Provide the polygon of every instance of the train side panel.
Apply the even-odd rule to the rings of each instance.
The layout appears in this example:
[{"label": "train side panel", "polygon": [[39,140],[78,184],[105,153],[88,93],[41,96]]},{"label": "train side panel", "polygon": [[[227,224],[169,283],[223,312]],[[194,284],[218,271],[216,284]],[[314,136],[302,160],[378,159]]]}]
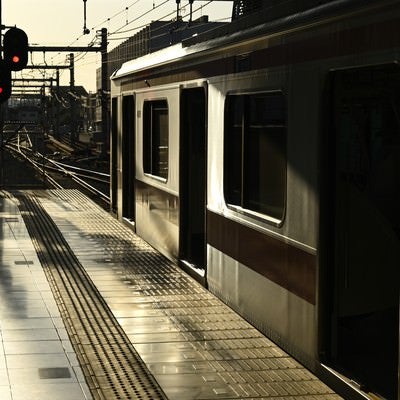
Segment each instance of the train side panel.
[{"label": "train side panel", "polygon": [[[316,320],[315,316],[317,263],[316,252],[318,215],[316,175],[317,151],[317,122],[310,116],[318,114],[310,112],[310,107],[314,109],[318,105],[313,86],[313,71],[303,75],[303,85],[308,87],[309,98],[307,104],[310,117],[304,117],[304,110],[293,107],[293,72],[287,68],[278,68],[269,70],[210,79],[209,94],[208,211],[207,215],[208,265],[208,283],[211,290],[275,340],[291,350],[308,365],[313,366],[316,354]],[[228,204],[226,182],[232,172],[223,161],[227,158],[225,142],[227,138],[227,100],[229,96],[259,97],[264,95],[281,96],[285,111],[285,130],[284,167],[282,209],[280,219],[273,208],[264,213],[252,211],[253,206],[249,203],[248,209]],[[259,143],[260,152],[269,151],[265,145]],[[277,157],[271,152],[260,157]],[[256,179],[270,180],[269,176],[261,176]],[[249,158],[259,157],[253,150]],[[306,137],[298,132],[308,132]],[[282,171],[272,171],[278,175]],[[270,107],[278,107],[272,103]],[[255,169],[254,174],[260,173]]]},{"label": "train side panel", "polygon": [[[187,107],[182,106],[181,87],[195,80],[207,81],[207,90],[199,103],[208,108],[200,116],[207,115],[206,262],[202,271],[209,289],[312,370],[346,373],[349,381],[359,381],[390,399],[398,392],[399,330],[399,214],[397,205],[399,197],[398,162],[399,143],[400,43],[398,32],[400,9],[397,1],[370,1],[356,7],[352,1],[331,2],[289,20],[296,25],[277,31],[275,24],[259,26],[259,30],[243,32],[242,40],[234,44],[228,37],[187,47],[164,52],[160,62],[155,54],[143,61],[127,65],[120,75],[121,90],[134,90],[136,101],[136,229],[139,234],[170,258],[179,260],[185,230],[180,208],[190,214],[196,210],[183,205],[186,194],[179,170],[184,165],[194,166],[182,154],[182,142],[183,112],[196,113],[195,100]],[[155,108],[155,121],[160,125],[168,108],[168,173],[161,169],[162,156],[152,165],[152,157],[143,155],[149,143],[145,132],[155,133],[144,120],[150,115],[151,103]],[[145,81],[153,72],[153,87],[145,88]],[[297,18],[311,15],[315,16],[302,25]],[[187,128],[192,116],[184,115]],[[163,147],[156,133],[156,142]]]},{"label": "train side panel", "polygon": [[179,166],[179,87],[174,87],[161,89],[140,91],[136,93],[136,130],[137,134],[136,147],[136,230],[138,234],[169,258],[177,259],[178,255],[179,231],[179,178],[178,174]]}]

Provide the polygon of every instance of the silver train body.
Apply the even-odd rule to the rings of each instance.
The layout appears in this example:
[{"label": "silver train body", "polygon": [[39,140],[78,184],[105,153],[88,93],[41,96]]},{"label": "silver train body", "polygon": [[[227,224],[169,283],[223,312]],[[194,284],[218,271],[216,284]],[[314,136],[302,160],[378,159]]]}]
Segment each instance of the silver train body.
[{"label": "silver train body", "polygon": [[137,233],[166,256],[176,261],[214,293],[312,370],[330,381],[347,388],[347,381],[359,382],[361,390],[375,392],[386,398],[398,398],[400,218],[400,5],[398,1],[337,1],[311,2],[308,9],[290,11],[279,8],[248,26],[244,21],[233,22],[224,35],[214,32],[125,63],[112,77],[111,191],[112,206],[118,217],[133,226]]}]

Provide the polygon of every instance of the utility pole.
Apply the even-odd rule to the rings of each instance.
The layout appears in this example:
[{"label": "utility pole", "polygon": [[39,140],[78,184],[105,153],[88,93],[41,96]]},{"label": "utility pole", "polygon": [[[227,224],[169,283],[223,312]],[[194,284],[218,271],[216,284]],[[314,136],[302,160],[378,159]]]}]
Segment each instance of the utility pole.
[{"label": "utility pole", "polygon": [[109,127],[108,94],[108,82],[109,84],[108,75],[108,64],[107,41],[107,29],[102,27],[101,32],[101,93],[102,127],[102,133],[104,137],[108,148],[109,144]]},{"label": "utility pole", "polygon": [[[60,69],[69,69],[72,67],[69,65],[28,65],[25,69],[33,69],[44,70],[51,69],[56,70],[56,76],[55,80],[56,82],[55,95],[58,100],[54,102],[55,106],[55,116],[54,135],[56,139],[60,138],[59,131],[60,133],[60,103],[59,99],[61,98],[60,85]],[[32,81],[32,79],[29,80]]]},{"label": "utility pole", "polygon": [[[4,150],[3,145],[4,123],[4,103],[1,103],[0,106],[0,152],[1,156],[0,165],[0,187],[3,187],[4,183]],[[3,50],[2,41],[2,32],[3,28],[2,21],[2,0],[0,0],[0,48],[1,52]]]},{"label": "utility pole", "polygon": [[77,133],[76,112],[76,101],[74,95],[75,82],[74,71],[74,53],[70,53],[69,55],[70,67],[70,87],[71,95],[70,93],[71,99],[71,139],[71,143],[74,148],[77,138]]},{"label": "utility pole", "polygon": [[[101,88],[100,92],[102,123],[102,132],[105,137],[106,143],[109,144],[109,139],[108,134],[109,130],[108,89],[108,64],[107,41],[107,28],[101,28],[101,46],[90,46],[86,47],[78,46],[70,46],[66,47],[54,46],[29,46],[29,51],[46,52],[100,52],[101,54]],[[46,66],[46,68],[55,68],[50,66]],[[30,68],[30,65],[25,68]]]},{"label": "utility pole", "polygon": [[85,35],[90,33],[90,29],[87,28],[86,23],[86,4],[87,0],[83,0],[84,4],[84,21],[83,34]]},{"label": "utility pole", "polygon": [[56,114],[55,135],[56,139],[59,139],[60,133],[60,101],[59,103],[60,95],[60,73],[59,69],[56,69],[56,93],[57,97],[56,106]]},{"label": "utility pole", "polygon": [[[27,51],[31,52],[36,51],[44,53],[47,52],[101,52],[101,91],[100,95],[101,101],[102,131],[108,146],[109,140],[108,134],[109,130],[109,101],[108,97],[109,92],[108,69],[107,38],[107,28],[101,28],[101,46],[69,46],[65,47],[55,46],[28,46]],[[52,68],[57,70],[57,93],[59,96],[59,72],[58,68],[63,68],[58,66],[57,67],[47,66],[26,66],[25,69],[47,69]],[[70,53],[70,61],[71,63],[69,67],[71,72],[70,88],[72,92],[75,83],[74,78],[73,54]],[[3,106],[0,106],[0,148],[1,145],[4,116],[3,118]],[[73,113],[73,130],[71,134],[71,140],[76,140],[76,119]],[[87,0],[84,0],[84,34],[89,33],[86,24],[86,4]],[[2,24],[2,0],[0,0],[0,41],[1,41],[1,33],[4,27]],[[72,112],[74,113],[75,109],[74,99],[71,104]],[[56,136],[59,132],[58,131],[59,120],[56,129]],[[3,49],[2,43],[0,42],[0,50]]]}]

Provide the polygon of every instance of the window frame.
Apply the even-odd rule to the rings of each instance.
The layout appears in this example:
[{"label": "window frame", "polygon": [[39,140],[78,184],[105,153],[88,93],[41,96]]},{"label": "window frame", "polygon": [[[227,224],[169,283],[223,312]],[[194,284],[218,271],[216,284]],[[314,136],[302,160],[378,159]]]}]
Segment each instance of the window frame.
[{"label": "window frame", "polygon": [[[288,138],[288,112],[287,95],[284,90],[280,89],[270,90],[272,89],[262,89],[258,90],[246,90],[230,91],[226,93],[224,103],[224,120],[223,157],[224,161],[223,168],[223,192],[225,203],[228,209],[238,213],[269,224],[278,227],[282,226],[286,217],[287,201],[287,192]],[[228,103],[229,99],[235,96],[242,97],[243,105],[245,101],[245,96],[270,95],[272,96],[277,94],[283,96],[284,108],[284,112],[283,123],[279,127],[283,129],[285,134],[284,141],[285,152],[284,155],[284,168],[281,170],[283,178],[281,187],[283,188],[282,197],[281,213],[280,218],[246,207],[244,199],[245,185],[245,152],[246,154],[245,141],[246,131],[250,131],[249,115],[245,115],[248,110],[243,109],[241,118],[242,122],[241,130],[240,151],[241,156],[239,164],[240,164],[240,204],[235,204],[229,201],[230,194],[226,194],[229,189],[227,182],[227,174],[230,172],[227,152],[228,144],[228,132],[230,128],[229,124],[233,125]],[[232,146],[232,140],[229,144]]]},{"label": "window frame", "polygon": [[[143,99],[142,112],[143,116],[142,127],[142,136],[143,140],[142,147],[142,153],[143,157],[142,162],[143,171],[144,175],[151,178],[164,183],[168,182],[170,167],[169,158],[170,148],[169,150],[170,142],[170,126],[169,128],[170,116],[169,104],[167,98]],[[166,162],[167,164],[165,177],[159,174],[160,168],[156,171],[154,167],[154,150],[153,145],[154,131],[152,127],[153,121],[153,115],[152,110],[147,111],[147,105],[154,105],[164,103],[165,107],[164,108],[167,112],[167,120],[166,124],[167,128],[167,149]],[[159,143],[161,143],[161,135],[160,133]],[[150,111],[150,120],[149,122],[148,115]],[[149,131],[149,138],[146,136]],[[158,151],[157,155],[160,155],[160,151]],[[151,127],[147,127],[149,123]],[[160,164],[160,160],[157,162]]]}]

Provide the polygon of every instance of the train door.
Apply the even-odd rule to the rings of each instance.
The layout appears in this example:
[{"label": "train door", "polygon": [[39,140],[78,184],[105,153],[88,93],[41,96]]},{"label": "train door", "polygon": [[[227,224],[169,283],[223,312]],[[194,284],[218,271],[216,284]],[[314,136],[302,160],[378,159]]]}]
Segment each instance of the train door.
[{"label": "train door", "polygon": [[111,129],[111,143],[110,175],[111,185],[110,189],[111,193],[111,206],[110,204],[111,211],[115,212],[117,211],[118,195],[118,113],[119,115],[118,98],[113,96],[111,103],[112,112]]},{"label": "train door", "polygon": [[122,217],[132,223],[135,221],[135,101],[133,95],[129,95],[122,98],[122,167]]},{"label": "train door", "polygon": [[399,289],[400,267],[400,68],[395,64],[382,66],[357,68],[332,72],[333,105],[331,122],[333,127],[331,147],[334,151],[332,158],[334,167],[331,181],[333,185],[332,241],[331,245],[333,294],[331,357],[335,368],[359,384],[364,391],[376,393],[388,399],[397,399],[399,351]]},{"label": "train door", "polygon": [[205,211],[206,207],[206,95],[204,86],[195,88],[182,89],[181,95],[180,142],[180,226],[179,255],[181,266],[190,272],[194,272],[196,278],[202,281],[205,275],[206,255],[205,221],[206,217]]}]

